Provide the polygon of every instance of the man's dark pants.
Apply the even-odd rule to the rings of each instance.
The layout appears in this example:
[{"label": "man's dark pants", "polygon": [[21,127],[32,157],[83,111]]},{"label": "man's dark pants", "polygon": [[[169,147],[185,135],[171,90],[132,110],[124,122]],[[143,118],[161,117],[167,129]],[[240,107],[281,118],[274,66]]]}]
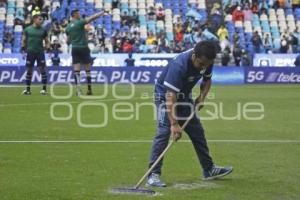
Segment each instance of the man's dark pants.
[{"label": "man's dark pants", "polygon": [[[151,166],[167,146],[169,141],[171,132],[170,129],[170,124],[166,108],[165,102],[156,99],[155,105],[156,103],[157,115],[157,128],[156,135],[153,142],[149,166]],[[192,142],[201,165],[203,170],[207,171],[211,169],[213,165],[213,161],[209,154],[209,151],[203,129],[199,119],[195,114],[194,116],[188,124],[184,130],[188,135]],[[187,119],[193,111],[194,107],[192,100],[187,101],[183,104],[190,104],[188,105],[177,105],[176,110],[178,117]],[[152,173],[161,174],[161,170],[163,162],[163,160],[153,169]],[[179,120],[180,127],[186,120]]]}]

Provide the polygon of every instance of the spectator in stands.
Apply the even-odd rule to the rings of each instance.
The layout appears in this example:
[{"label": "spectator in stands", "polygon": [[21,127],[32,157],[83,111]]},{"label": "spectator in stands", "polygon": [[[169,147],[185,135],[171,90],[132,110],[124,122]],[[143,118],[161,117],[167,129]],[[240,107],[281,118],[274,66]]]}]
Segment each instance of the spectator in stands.
[{"label": "spectator in stands", "polygon": [[12,43],[13,41],[13,36],[10,32],[6,31],[4,35],[3,42],[6,43]]},{"label": "spectator in stands", "polygon": [[156,12],[156,20],[164,20],[165,16],[165,12],[163,8],[161,7],[159,7]]},{"label": "spectator in stands", "polygon": [[157,40],[155,40],[152,45],[148,46],[150,47],[150,53],[158,53],[159,52],[159,48]]},{"label": "spectator in stands", "polygon": [[140,29],[137,23],[135,22],[133,22],[130,28],[130,33],[135,34],[139,33]]},{"label": "spectator in stands", "polygon": [[133,48],[131,43],[129,39],[127,38],[123,44],[122,46],[122,50],[124,53],[128,53],[132,52]]},{"label": "spectator in stands", "polygon": [[252,5],[251,9],[253,14],[258,14],[259,12],[259,8],[257,3],[255,1]]},{"label": "spectator in stands", "polygon": [[133,24],[134,23],[135,24],[139,24],[139,22],[137,14],[134,10],[132,13],[132,16],[130,18],[130,23]]},{"label": "spectator in stands", "polygon": [[131,21],[130,17],[131,18],[128,14],[126,10],[121,17],[121,22],[123,26],[129,26],[130,24],[130,19]]},{"label": "spectator in stands", "polygon": [[168,45],[166,40],[163,40],[159,45],[159,53],[170,53],[170,49],[169,45]]},{"label": "spectator in stands", "polygon": [[267,33],[266,32],[265,37],[263,41],[263,45],[265,50],[265,53],[269,53],[270,50],[271,52],[272,46],[272,40],[269,33]]},{"label": "spectator in stands", "polygon": [[263,0],[259,3],[259,7],[260,13],[264,12],[269,13],[267,12],[269,8],[268,6],[268,2],[267,4],[266,0]]},{"label": "spectator in stands", "polygon": [[285,0],[278,0],[279,4],[280,7],[283,8],[285,7]]},{"label": "spectator in stands", "polygon": [[68,24],[68,20],[65,18],[63,18],[61,24],[60,24],[63,29],[65,29],[66,28]]},{"label": "spectator in stands", "polygon": [[63,18],[63,13],[64,11],[62,7],[61,9],[58,5],[55,10],[51,13],[51,16],[52,20],[59,20],[57,21],[61,22]]},{"label": "spectator in stands", "polygon": [[23,26],[24,24],[24,17],[23,20],[18,17],[16,17],[15,20],[14,25],[19,25]]},{"label": "spectator in stands", "polygon": [[112,0],[112,9],[118,8],[119,6],[119,0]]},{"label": "spectator in stands", "polygon": [[225,24],[221,25],[222,26],[218,29],[217,34],[219,38],[220,42],[221,42],[227,38],[228,38],[228,31],[226,27],[223,25]]},{"label": "spectator in stands", "polygon": [[114,46],[113,44],[113,52],[118,53],[122,53],[122,44],[120,39],[117,39],[115,42]]},{"label": "spectator in stands", "polygon": [[293,0],[292,3],[292,5],[293,9],[300,8],[300,1],[298,0]]},{"label": "spectator in stands", "polygon": [[229,2],[226,4],[225,3],[224,10],[224,11],[226,15],[231,14],[232,14],[231,5]]},{"label": "spectator in stands", "polygon": [[24,21],[24,19],[23,12],[21,10],[17,10],[15,17],[15,19],[19,19],[20,21]]},{"label": "spectator in stands", "polygon": [[150,32],[147,39],[146,40],[146,45],[153,45],[156,40],[156,37],[153,32]]},{"label": "spectator in stands", "polygon": [[253,19],[253,14],[251,8],[250,10],[248,5],[247,3],[243,11],[244,15],[244,20],[247,21],[252,21]]},{"label": "spectator in stands", "polygon": [[287,53],[288,51],[289,46],[288,45],[288,41],[286,36],[284,34],[283,36],[280,43],[280,53]]},{"label": "spectator in stands", "polygon": [[191,38],[192,42],[197,43],[206,39],[205,38],[203,35],[202,29],[199,29],[198,32],[195,28],[192,34],[191,33]]},{"label": "spectator in stands", "polygon": [[32,0],[32,2],[35,8],[36,7],[37,7],[41,10],[42,9],[44,4],[44,0]]},{"label": "spectator in stands", "polygon": [[228,48],[230,49],[230,45],[231,47],[229,40],[228,41],[228,37],[229,36],[225,37],[225,39],[221,41],[220,42],[221,51],[223,51],[227,48]]},{"label": "spectator in stands", "polygon": [[274,0],[268,0],[268,6],[269,8],[273,8],[274,4]]},{"label": "spectator in stands", "polygon": [[140,53],[140,49],[141,43],[140,45],[140,40],[134,40],[133,45],[132,44],[133,51],[131,52],[136,53]]},{"label": "spectator in stands", "polygon": [[141,43],[141,45],[139,47],[139,53],[148,53],[148,48],[146,44],[146,41],[143,40]]},{"label": "spectator in stands", "polygon": [[235,29],[235,32],[233,36],[233,40],[234,44],[232,45],[240,44],[240,39],[239,30],[237,29]]},{"label": "spectator in stands", "polygon": [[59,52],[60,53],[62,53],[61,48],[61,46],[58,39],[55,39],[51,44],[51,58],[53,66],[59,66],[60,62]]},{"label": "spectator in stands", "polygon": [[54,20],[52,24],[51,31],[50,35],[51,34],[52,35],[56,35],[56,36],[60,33],[62,29],[61,29],[60,25],[57,20]]},{"label": "spectator in stands", "polygon": [[240,66],[241,59],[242,55],[242,50],[239,44],[235,44],[234,48],[233,49],[233,53],[234,61],[236,66]]},{"label": "spectator in stands", "polygon": [[242,66],[245,66],[246,67],[251,65],[251,59],[249,53],[244,49],[242,49]]},{"label": "spectator in stands", "polygon": [[220,26],[222,22],[222,12],[220,8],[221,8],[220,5],[221,4],[215,3],[211,11],[212,25],[211,23],[212,27],[211,27],[214,32],[217,31]]},{"label": "spectator in stands", "polygon": [[209,30],[209,28],[205,28],[203,32],[203,36],[207,39],[205,40],[218,41],[218,37]]},{"label": "spectator in stands", "polygon": [[135,65],[135,59],[132,58],[132,53],[130,53],[129,52],[128,57],[129,58],[125,59],[126,66],[129,67],[134,67]]},{"label": "spectator in stands", "polygon": [[236,9],[236,11],[235,9],[232,15],[232,18],[233,22],[242,21],[244,20],[244,15],[243,11],[242,11],[240,6],[239,5]]},{"label": "spectator in stands", "polygon": [[183,24],[179,23],[175,26],[174,30],[175,34],[182,31],[182,25]]},{"label": "spectator in stands", "polygon": [[297,37],[292,33],[294,32],[290,32],[289,36],[288,37],[288,41],[289,49],[291,53],[296,53],[297,51],[298,44],[298,40]]},{"label": "spectator in stands", "polygon": [[230,61],[230,55],[231,51],[229,46],[228,46],[222,51],[221,62],[222,66],[228,66],[228,64]]},{"label": "spectator in stands", "polygon": [[234,14],[233,13],[237,8],[240,4],[238,3],[240,2],[236,2],[232,1],[230,5],[230,14]]},{"label": "spectator in stands", "polygon": [[263,44],[261,37],[258,32],[259,31],[255,31],[254,35],[253,35],[251,40],[254,48],[254,52],[256,53],[260,53],[260,49]]},{"label": "spectator in stands", "polygon": [[277,10],[280,6],[279,1],[277,0],[275,0],[273,5],[273,9]]},{"label": "spectator in stands", "polygon": [[156,14],[155,9],[152,5],[149,9],[148,14],[147,12],[148,18],[148,20],[154,20],[155,22],[156,18]]},{"label": "spectator in stands", "polygon": [[183,38],[184,34],[182,29],[181,31],[176,33],[175,40],[177,42],[182,42],[183,40]]},{"label": "spectator in stands", "polygon": [[181,42],[176,42],[175,46],[174,53],[181,53],[185,50],[183,46],[183,43]]},{"label": "spectator in stands", "polygon": [[6,7],[6,1],[8,0],[1,0],[0,3],[0,7]]},{"label": "spectator in stands", "polygon": [[300,67],[300,53],[296,58],[294,64],[296,67]]}]

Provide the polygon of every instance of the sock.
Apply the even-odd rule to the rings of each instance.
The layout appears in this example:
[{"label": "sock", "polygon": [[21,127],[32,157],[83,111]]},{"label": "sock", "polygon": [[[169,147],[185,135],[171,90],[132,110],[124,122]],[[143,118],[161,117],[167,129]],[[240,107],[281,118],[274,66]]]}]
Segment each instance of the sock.
[{"label": "sock", "polygon": [[92,71],[88,70],[86,72],[86,77],[88,86],[88,90],[89,90],[93,89],[91,87],[92,82],[91,77],[91,72]]},{"label": "sock", "polygon": [[80,71],[74,71],[74,76],[76,88],[77,87],[81,86],[80,85]]},{"label": "sock", "polygon": [[26,77],[26,90],[29,91],[30,91],[31,81],[32,77],[32,73],[31,72],[27,72]]},{"label": "sock", "polygon": [[47,76],[46,72],[42,72],[44,73],[41,73],[42,79],[43,88],[41,89],[46,90],[47,82]]}]

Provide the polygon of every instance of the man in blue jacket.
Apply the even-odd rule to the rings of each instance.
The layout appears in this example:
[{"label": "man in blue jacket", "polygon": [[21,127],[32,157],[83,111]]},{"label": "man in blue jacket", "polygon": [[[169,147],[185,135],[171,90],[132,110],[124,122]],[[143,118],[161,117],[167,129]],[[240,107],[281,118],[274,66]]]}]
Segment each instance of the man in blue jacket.
[{"label": "man in blue jacket", "polygon": [[[200,110],[203,106],[204,100],[210,89],[211,85],[211,80],[214,60],[216,56],[217,50],[215,44],[209,41],[203,41],[196,44],[195,48],[180,54],[171,61],[159,78],[155,86],[155,101],[157,109],[157,132],[153,142],[149,166],[151,166],[167,146],[170,137],[172,134],[173,139],[177,140],[181,138],[181,126],[190,115],[196,109]],[[202,126],[197,115],[195,114],[188,124],[185,129],[192,142],[203,170],[203,180],[209,180],[222,177],[232,172],[233,168],[231,167],[219,167],[215,165],[209,153],[209,151]],[[164,187],[167,185],[160,179],[162,164],[162,160],[152,171],[148,178],[147,185],[160,187]],[[202,77],[202,82],[200,86],[200,94],[194,102],[191,95],[193,87],[196,85]]]}]

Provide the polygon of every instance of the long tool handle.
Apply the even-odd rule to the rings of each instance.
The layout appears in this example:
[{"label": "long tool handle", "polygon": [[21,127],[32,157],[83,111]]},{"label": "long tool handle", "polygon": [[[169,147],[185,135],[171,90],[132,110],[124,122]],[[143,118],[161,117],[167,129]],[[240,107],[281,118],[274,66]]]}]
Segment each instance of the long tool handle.
[{"label": "long tool handle", "polygon": [[[170,141],[168,145],[165,149],[160,155],[157,159],[152,165],[149,169],[139,181],[134,187],[136,189],[140,187],[140,186],[143,182],[146,177],[148,177],[148,176],[151,172],[161,160],[173,144],[174,144],[175,140],[174,139],[170,140]],[[195,110],[188,118],[182,126],[181,129],[184,130],[186,126],[187,126],[189,122],[193,117],[195,113]]]}]

